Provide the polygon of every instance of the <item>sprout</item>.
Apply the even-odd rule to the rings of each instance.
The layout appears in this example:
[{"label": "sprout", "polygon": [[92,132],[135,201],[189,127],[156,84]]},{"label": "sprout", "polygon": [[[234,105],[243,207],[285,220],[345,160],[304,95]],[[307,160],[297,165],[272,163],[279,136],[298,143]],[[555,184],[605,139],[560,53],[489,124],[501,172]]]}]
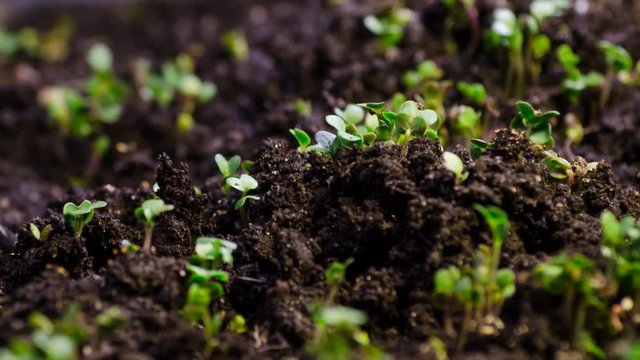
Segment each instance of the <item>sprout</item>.
[{"label": "sprout", "polygon": [[601,109],[605,106],[609,100],[613,79],[617,75],[622,78],[628,77],[633,65],[633,59],[626,49],[620,46],[605,40],[598,41],[598,46],[605,56],[605,60],[607,64],[607,70],[605,80],[602,85],[603,85],[600,102]]},{"label": "sprout", "polygon": [[483,105],[486,101],[487,93],[486,89],[482,83],[470,83],[462,81],[457,83],[457,89],[466,99],[479,105]]},{"label": "sprout", "polygon": [[310,100],[305,100],[300,98],[295,100],[294,107],[295,111],[300,115],[305,117],[309,117],[311,115],[312,109],[312,105]]},{"label": "sprout", "polygon": [[236,314],[230,321],[227,327],[229,330],[235,333],[240,334],[246,333],[248,331],[245,318],[242,315]]},{"label": "sprout", "polygon": [[471,139],[471,147],[470,152],[473,159],[477,159],[478,158],[488,149],[492,146],[492,143],[487,142],[482,139],[476,139],[478,138],[474,139]]},{"label": "sprout", "polygon": [[454,109],[455,122],[453,124],[453,130],[456,134],[460,135],[466,139],[470,139],[474,136],[478,136],[481,132],[481,120],[482,112],[478,111],[471,107],[462,105]]},{"label": "sprout", "polygon": [[227,160],[222,154],[216,154],[214,158],[216,164],[218,169],[225,179],[235,174],[239,168],[241,164],[241,160],[240,156],[236,155],[233,156]]},{"label": "sprout", "polygon": [[592,87],[601,86],[604,81],[604,78],[602,74],[595,72],[591,72],[587,74],[583,74],[578,67],[581,60],[579,56],[574,52],[570,45],[565,43],[560,45],[556,51],[556,57],[563,68],[566,76],[562,83],[562,87],[569,97],[572,102],[576,103],[580,94],[586,89]]},{"label": "sprout", "polygon": [[410,89],[414,89],[427,80],[437,80],[441,79],[443,75],[443,71],[434,61],[430,60],[425,60],[420,63],[415,70],[411,70],[404,73],[403,78],[403,82],[406,88]]},{"label": "sprout", "polygon": [[259,200],[260,197],[253,195],[248,195],[248,192],[257,188],[258,184],[256,180],[248,174],[243,174],[239,177],[230,177],[226,179],[226,183],[233,188],[241,192],[242,194],[239,200],[238,199],[233,207],[237,210],[243,208],[247,200]]},{"label": "sprout", "polygon": [[222,45],[229,54],[235,59],[241,61],[248,59],[250,54],[250,50],[245,36],[242,32],[238,31],[228,31],[223,33],[220,41]]},{"label": "sprout", "polygon": [[330,291],[325,304],[332,304],[338,292],[339,287],[344,281],[347,267],[353,263],[354,259],[353,258],[349,258],[342,263],[337,261],[330,264],[330,265],[325,271],[325,281],[330,287]]},{"label": "sprout", "polygon": [[545,156],[543,163],[547,168],[551,177],[556,179],[563,180],[567,179],[569,184],[572,184],[574,180],[574,173],[571,164],[565,159],[558,156],[556,152],[552,150],[548,150],[544,152]]},{"label": "sprout", "polygon": [[145,236],[143,246],[143,251],[149,251],[151,248],[153,230],[155,226],[155,217],[165,212],[174,210],[174,206],[169,204],[165,204],[162,199],[150,199],[143,202],[140,207],[136,208],[134,214],[137,219],[145,224]]},{"label": "sprout", "polygon": [[92,46],[87,55],[87,61],[91,67],[95,72],[100,73],[110,72],[112,69],[113,59],[113,55],[109,47],[101,43],[99,43]]},{"label": "sprout", "polygon": [[295,138],[299,146],[298,149],[299,151],[304,152],[311,144],[311,137],[304,131],[297,128],[293,129],[288,130]]},{"label": "sprout", "polygon": [[511,121],[511,127],[517,129],[524,130],[531,142],[537,145],[541,145],[548,149],[552,148],[554,146],[555,142],[552,136],[552,128],[550,122],[551,119],[560,115],[560,113],[556,111],[550,111],[543,113],[535,110],[529,103],[522,101],[518,101],[516,105],[519,111],[515,118]]},{"label": "sprout", "polygon": [[29,230],[32,237],[37,240],[42,242],[46,242],[48,239],[50,235],[53,228],[50,224],[46,225],[41,231],[35,224],[31,223],[29,225]]},{"label": "sprout", "polygon": [[79,205],[69,202],[64,205],[63,210],[63,214],[67,225],[73,230],[76,235],[80,236],[82,232],[84,225],[90,223],[94,216],[96,209],[107,207],[106,201],[98,201],[92,202],[88,200],[84,200]]},{"label": "sprout", "polygon": [[443,154],[444,164],[447,169],[453,173],[456,177],[457,182],[460,183],[464,182],[467,178],[469,174],[464,168],[464,165],[462,161],[456,154],[449,152],[444,152]]},{"label": "sprout", "polygon": [[404,34],[404,28],[410,23],[413,16],[412,10],[403,7],[395,6],[386,17],[378,17],[371,15],[365,17],[363,23],[368,30],[379,37],[381,50],[385,50],[395,46],[401,41]]}]

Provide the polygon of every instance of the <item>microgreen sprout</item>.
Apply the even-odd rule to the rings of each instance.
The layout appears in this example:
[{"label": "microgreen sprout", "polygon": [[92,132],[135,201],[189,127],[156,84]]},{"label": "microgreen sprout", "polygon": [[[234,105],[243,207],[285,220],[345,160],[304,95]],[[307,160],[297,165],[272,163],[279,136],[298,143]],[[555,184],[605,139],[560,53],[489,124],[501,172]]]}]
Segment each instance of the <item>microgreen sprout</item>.
[{"label": "microgreen sprout", "polygon": [[550,120],[561,115],[556,111],[540,112],[535,110],[528,102],[520,101],[516,104],[519,111],[515,118],[511,121],[511,127],[517,129],[524,130],[532,143],[543,146],[547,149],[553,148],[555,142],[552,136],[552,128],[550,122]]},{"label": "microgreen sprout", "polygon": [[326,300],[326,304],[328,305],[332,304],[338,292],[339,286],[343,283],[345,279],[346,271],[347,267],[353,263],[354,259],[353,258],[349,258],[343,262],[338,262],[336,261],[330,264],[330,265],[325,271],[325,280],[326,284],[330,286],[330,291],[328,296]]},{"label": "microgreen sprout", "polygon": [[363,21],[366,28],[371,32],[379,37],[380,46],[382,50],[385,50],[395,46],[402,40],[405,27],[411,22],[413,15],[413,11],[400,5],[393,7],[385,17],[378,17],[371,15],[365,17]]},{"label": "microgreen sprout", "polygon": [[240,199],[237,200],[234,206],[236,210],[242,209],[247,200],[259,200],[260,197],[253,195],[247,194],[252,190],[256,189],[258,185],[257,181],[251,176],[243,173],[240,177],[230,177],[226,179],[226,183],[233,188],[241,192],[242,193]]},{"label": "microgreen sprout", "polygon": [[572,102],[577,103],[578,97],[584,90],[588,88],[601,86],[604,81],[603,75],[597,72],[590,72],[586,74],[582,73],[578,66],[580,62],[580,58],[573,50],[570,45],[565,43],[560,45],[556,50],[556,56],[565,73],[565,78],[562,83],[562,87],[569,98]]},{"label": "microgreen sprout", "polygon": [[482,112],[476,111],[473,107],[462,105],[454,108],[451,110],[453,120],[452,129],[454,134],[462,137],[465,139],[470,139],[481,134],[482,130],[482,126],[481,122]]},{"label": "microgreen sprout", "polygon": [[248,59],[250,54],[250,50],[245,35],[241,31],[234,30],[223,33],[220,41],[222,45],[229,54],[235,59],[241,61]]},{"label": "microgreen sprout", "polygon": [[425,60],[418,64],[416,70],[410,70],[404,73],[403,78],[403,83],[407,89],[415,89],[417,88],[426,81],[431,80],[440,80],[443,75],[443,70],[432,60]]},{"label": "microgreen sprout", "polygon": [[96,209],[107,207],[106,201],[98,201],[92,202],[88,200],[84,200],[79,205],[69,202],[64,205],[63,210],[63,214],[67,225],[73,230],[76,235],[80,236],[84,226],[91,222],[94,216]]},{"label": "microgreen sprout", "polygon": [[223,283],[228,281],[229,277],[228,273],[220,269],[223,265],[233,263],[232,253],[238,247],[234,242],[212,237],[199,237],[196,241],[195,253],[191,258],[187,269],[190,275],[186,301],[183,310],[183,314],[187,320],[203,326],[206,337],[205,357],[208,357],[211,351],[219,343],[214,337],[221,329],[224,316],[224,312],[211,313],[211,304],[222,297],[224,293]]},{"label": "microgreen sprout", "polygon": [[488,149],[492,146],[492,143],[486,141],[482,139],[476,138],[472,139],[471,140],[471,145],[470,152],[473,159],[477,159],[478,158]]},{"label": "microgreen sprout", "polygon": [[163,213],[174,209],[174,205],[167,204],[161,199],[150,199],[143,202],[140,207],[136,208],[134,214],[137,219],[145,224],[145,234],[143,246],[143,251],[147,251],[151,250],[153,230],[156,224],[155,221],[155,217]]},{"label": "microgreen sprout", "polygon": [[33,223],[29,223],[29,231],[32,237],[37,240],[42,242],[46,242],[48,239],[53,229],[53,227],[49,224],[42,228],[42,230],[39,229],[38,226]]},{"label": "microgreen sprout", "polygon": [[556,151],[548,150],[544,152],[544,156],[543,163],[547,168],[551,177],[556,179],[563,180],[567,180],[570,185],[574,182],[574,173],[571,164],[565,159],[557,155]]},{"label": "microgreen sprout", "polygon": [[296,112],[297,113],[301,116],[308,117],[311,115],[312,109],[312,105],[310,100],[306,100],[299,98],[297,98],[293,105]]},{"label": "microgreen sprout", "polygon": [[605,80],[602,85],[602,89],[600,105],[602,109],[608,102],[611,91],[612,83],[616,75],[624,77],[626,75],[632,70],[633,64],[633,59],[626,49],[621,46],[605,40],[600,40],[598,44],[599,49],[604,53],[607,66],[607,72],[606,70]]},{"label": "microgreen sprout", "polygon": [[225,193],[230,194],[231,190],[230,186],[227,184],[226,180],[230,177],[236,175],[236,174],[242,163],[240,156],[235,155],[227,159],[221,154],[216,154],[214,158],[216,164],[219,171],[223,175],[222,181],[222,185]]},{"label": "microgreen sprout", "polygon": [[486,89],[482,83],[470,83],[462,81],[457,83],[457,89],[467,100],[479,105],[484,105],[486,101],[487,93]]},{"label": "microgreen sprout", "polygon": [[299,151],[304,152],[311,144],[311,137],[304,131],[300,129],[296,128],[294,129],[290,129],[289,131],[295,138],[299,146],[298,149]]},{"label": "microgreen sprout", "polygon": [[443,154],[443,158],[445,167],[455,175],[457,183],[461,183],[465,181],[469,174],[464,168],[464,165],[461,159],[455,153],[445,151]]}]

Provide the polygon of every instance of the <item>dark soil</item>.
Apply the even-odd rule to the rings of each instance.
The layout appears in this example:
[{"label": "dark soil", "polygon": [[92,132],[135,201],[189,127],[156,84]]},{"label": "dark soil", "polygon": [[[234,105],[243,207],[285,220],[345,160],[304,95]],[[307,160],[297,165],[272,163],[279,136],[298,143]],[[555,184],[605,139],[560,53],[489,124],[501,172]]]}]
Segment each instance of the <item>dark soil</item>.
[{"label": "dark soil", "polygon": [[[603,210],[640,217],[640,90],[616,85],[607,109],[577,108],[562,96],[557,83],[559,68],[552,59],[544,66],[539,86],[529,86],[525,98],[541,108],[584,114],[585,140],[570,151],[598,164],[597,169],[577,178],[572,186],[551,179],[541,162],[542,154],[519,132],[503,129],[514,114],[513,100],[502,92],[502,70],[495,56],[478,48],[471,55],[447,56],[442,41],[444,8],[439,1],[406,1],[420,16],[410,25],[399,51],[393,56],[380,55],[375,40],[362,25],[361,16],[382,11],[391,1],[355,1],[334,8],[319,0],[293,1],[198,1],[182,6],[170,5],[77,6],[55,10],[54,15],[69,14],[77,27],[69,59],[52,65],[25,58],[14,59],[0,67],[0,223],[6,234],[0,244],[0,344],[31,332],[26,319],[34,310],[56,319],[75,304],[89,335],[80,353],[86,359],[199,359],[205,340],[202,332],[180,316],[188,282],[185,266],[197,236],[216,236],[238,243],[224,299],[218,305],[228,319],[238,313],[247,318],[249,333],[241,335],[226,331],[219,335],[218,357],[261,359],[303,356],[302,347],[315,331],[307,309],[311,301],[325,297],[324,270],[332,261],[355,258],[335,301],[365,311],[371,319],[366,327],[374,341],[397,359],[430,358],[423,345],[430,336],[438,336],[454,346],[441,327],[441,315],[431,302],[433,272],[444,266],[470,264],[477,245],[491,241],[485,224],[471,206],[476,203],[499,206],[508,213],[513,229],[503,249],[501,265],[516,270],[519,290],[505,305],[502,315],[506,330],[493,337],[471,336],[463,352],[451,356],[457,359],[550,359],[570,356],[568,330],[559,324],[559,301],[535,287],[529,270],[558,251],[578,252],[601,261],[599,215]],[[296,126],[312,131],[323,128],[324,116],[345,103],[384,100],[402,89],[401,74],[428,57],[443,66],[447,79],[481,81],[488,88],[492,105],[485,108],[486,139],[494,138],[494,146],[476,161],[460,146],[449,145],[464,161],[470,177],[460,185],[442,163],[440,145],[426,138],[414,140],[407,147],[379,144],[365,150],[345,150],[333,157],[296,151],[287,130]],[[90,187],[69,187],[68,178],[81,174],[89,158],[89,142],[61,137],[36,102],[37,89],[44,85],[75,83],[88,75],[83,52],[96,40],[107,42],[115,52],[117,73],[128,79],[132,60],[143,55],[158,65],[196,43],[205,44],[197,72],[221,90],[213,101],[198,108],[195,127],[186,140],[186,154],[180,159],[172,126],[178,107],[165,110],[132,100],[118,123],[106,129],[114,142],[127,145],[110,149]],[[624,45],[636,59],[640,58],[640,25],[628,1],[590,2],[591,10],[584,16],[573,11],[544,25],[554,44],[570,42],[582,58],[584,69],[604,69],[595,42],[603,37]],[[232,208],[235,200],[222,193],[212,156],[219,152],[256,160],[251,172],[258,182],[260,201],[250,203],[244,218]],[[158,217],[153,252],[122,253],[122,239],[141,245],[144,229],[132,214],[142,201],[151,197],[154,180],[160,185],[158,195],[177,209]],[[60,213],[64,202],[98,198],[108,202],[78,238],[66,227]],[[246,62],[233,61],[217,43],[221,32],[240,27],[247,35],[252,54]],[[55,19],[50,8],[34,8],[11,17],[11,28],[27,24],[47,28]],[[114,307],[121,311],[127,325],[115,333],[101,333],[95,318]],[[46,243],[32,239],[27,229],[30,222],[54,229]],[[488,28],[495,1],[478,1],[481,25]],[[298,98],[311,100],[313,111],[308,118],[297,113],[292,103]],[[461,50],[469,44],[470,34],[464,28],[455,36]],[[34,69],[36,77],[25,79],[15,73],[20,66]],[[444,100],[447,106],[461,102],[455,90]],[[526,11],[529,1],[513,1],[514,8]],[[598,94],[585,93],[584,105],[596,101]],[[554,129],[562,145],[562,122]],[[18,242],[11,250],[12,236],[15,232]]]}]

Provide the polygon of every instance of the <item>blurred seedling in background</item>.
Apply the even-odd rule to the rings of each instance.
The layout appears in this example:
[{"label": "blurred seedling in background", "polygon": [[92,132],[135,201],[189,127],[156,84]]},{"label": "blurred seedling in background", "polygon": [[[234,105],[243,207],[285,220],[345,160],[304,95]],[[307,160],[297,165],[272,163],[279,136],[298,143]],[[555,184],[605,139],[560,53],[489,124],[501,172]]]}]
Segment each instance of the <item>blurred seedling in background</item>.
[{"label": "blurred seedling in background", "polygon": [[469,28],[470,38],[466,51],[467,54],[472,54],[478,46],[481,34],[478,11],[475,0],[442,0],[448,11],[448,15],[445,19],[445,35],[444,33],[445,48],[448,54],[453,54],[458,53],[458,46],[454,39],[454,32],[459,28],[461,23]]},{"label": "blurred seedling in background", "polygon": [[477,105],[484,105],[486,101],[487,97],[487,93],[486,89],[482,83],[472,83],[461,81],[457,83],[457,90],[464,96],[466,100],[471,102]]},{"label": "blurred seedling in background", "polygon": [[604,81],[604,77],[602,74],[593,71],[586,74],[582,73],[578,66],[581,60],[579,56],[575,53],[570,45],[565,43],[560,45],[556,50],[556,56],[565,73],[565,78],[562,83],[562,87],[570,100],[577,105],[580,96],[586,89],[594,87],[600,87]]},{"label": "blurred seedling in background", "polygon": [[[473,331],[483,335],[493,335],[502,329],[504,325],[499,316],[504,301],[515,293],[515,274],[508,268],[499,269],[500,254],[502,246],[508,235],[510,227],[506,213],[502,210],[493,206],[485,207],[477,204],[473,207],[480,213],[490,228],[492,241],[490,246],[480,244],[475,259],[474,266],[463,269],[453,266],[438,270],[434,277],[434,286],[433,295],[437,305],[443,310],[443,323],[446,333],[457,338],[456,350],[462,350],[465,344],[468,332]],[[451,315],[455,308],[456,303],[464,308],[464,316],[460,329],[456,332]]]},{"label": "blurred seedling in background", "polygon": [[21,54],[24,54],[31,58],[38,59],[48,62],[55,62],[63,60],[68,57],[70,40],[73,34],[73,25],[71,19],[67,17],[61,17],[56,21],[51,29],[46,31],[42,31],[32,27],[24,27],[16,31],[10,31],[6,29],[0,28],[0,57],[11,59]]},{"label": "blurred seedling in background", "polygon": [[202,326],[206,337],[205,358],[208,358],[212,350],[218,345],[218,341],[215,337],[222,327],[224,312],[211,313],[211,304],[222,297],[224,293],[223,283],[229,280],[228,273],[220,269],[224,264],[233,264],[233,251],[238,247],[235,243],[222,239],[210,237],[199,237],[196,241],[195,253],[191,258],[187,269],[190,275],[186,301],[183,310],[183,315],[188,321]]},{"label": "blurred seedling in background", "polygon": [[110,140],[104,132],[103,126],[112,124],[118,121],[121,115],[123,106],[128,96],[129,91],[127,86],[121,81],[116,78],[113,72],[113,55],[108,47],[103,44],[95,44],[87,54],[87,60],[93,72],[86,84],[86,95],[77,90],[65,86],[45,87],[39,92],[39,100],[46,108],[50,116],[55,122],[59,130],[63,135],[78,138],[89,138],[92,142],[91,158],[85,170],[84,179],[80,182],[87,183],[92,180],[99,167],[102,158],[109,148]]},{"label": "blurred seedling in background", "polygon": [[[444,72],[438,64],[432,60],[424,60],[418,64],[415,70],[410,70],[404,73],[403,78],[403,82],[407,90],[413,93],[419,94],[424,109],[431,109],[437,112],[440,118],[444,119],[446,112],[444,101],[452,85],[451,80],[442,80]],[[400,94],[395,94],[393,102],[392,111],[398,111],[400,106],[407,100]]]},{"label": "blurred seedling in background", "polygon": [[217,88],[213,82],[205,81],[195,74],[195,61],[193,57],[187,54],[180,54],[174,60],[163,64],[160,74],[152,73],[146,73],[143,87],[139,90],[141,98],[146,101],[153,101],[164,109],[175,102],[179,104],[180,110],[175,122],[175,133],[177,140],[177,158],[184,158],[186,150],[183,143],[184,136],[193,129],[195,123],[194,116],[197,106],[211,101],[217,93]]},{"label": "blurred seedling in background", "polygon": [[603,52],[607,66],[604,80],[602,84],[602,89],[600,101],[600,108],[603,110],[609,101],[614,79],[617,77],[623,79],[628,78],[628,76],[633,67],[633,59],[627,50],[621,46],[605,40],[598,41],[598,48]]},{"label": "blurred seedling in background", "polygon": [[[91,222],[95,214],[95,210],[106,207],[107,203],[104,201],[98,201],[92,202],[88,200],[84,200],[79,205],[69,202],[64,205],[63,210],[63,214],[67,226],[72,229],[77,236],[81,236],[84,226]],[[40,232],[40,237],[43,235]],[[33,235],[33,228],[32,233]]]},{"label": "blurred seedling in background", "polygon": [[250,49],[246,38],[243,32],[236,30],[226,31],[226,32],[222,34],[220,41],[221,44],[227,53],[232,56],[235,60],[239,61],[243,61],[249,58],[250,53]]},{"label": "blurred seedling in background", "polygon": [[294,109],[299,115],[304,117],[308,117],[311,115],[312,111],[312,105],[310,100],[307,100],[299,98],[294,103]]},{"label": "blurred seedling in background", "polygon": [[452,120],[452,131],[454,135],[461,137],[467,141],[482,134],[482,111],[477,111],[472,107],[464,105],[460,105],[452,108],[449,116]]},{"label": "blurred seedling in background", "polygon": [[140,207],[136,208],[134,214],[137,219],[145,224],[145,233],[143,247],[143,251],[150,251],[152,243],[153,230],[156,224],[155,222],[155,218],[162,213],[174,210],[174,205],[167,204],[161,199],[150,199],[143,202]]},{"label": "blurred seedling in background", "polygon": [[391,9],[390,8],[386,14],[380,16],[368,15],[363,20],[364,25],[371,33],[375,34],[378,38],[380,48],[385,51],[398,45],[401,41],[404,35],[404,31],[406,27],[411,21],[414,15],[411,9],[404,7],[404,1],[398,0]]}]

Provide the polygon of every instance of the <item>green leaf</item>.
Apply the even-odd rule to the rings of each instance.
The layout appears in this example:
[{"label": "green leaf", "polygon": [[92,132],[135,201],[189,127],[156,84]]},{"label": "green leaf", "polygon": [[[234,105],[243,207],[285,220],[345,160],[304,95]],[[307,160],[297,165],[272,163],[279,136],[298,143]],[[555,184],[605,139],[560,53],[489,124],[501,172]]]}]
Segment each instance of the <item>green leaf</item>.
[{"label": "green leaf", "polygon": [[505,211],[495,206],[483,206],[479,204],[474,204],[473,208],[480,213],[488,225],[490,229],[494,243],[500,245],[507,239],[510,228],[510,224],[507,215]]},{"label": "green leaf", "polygon": [[340,117],[336,115],[329,115],[325,117],[325,121],[338,132],[342,131],[346,131],[346,124],[344,120]]},{"label": "green leaf", "polygon": [[520,114],[521,114],[523,119],[527,122],[531,122],[535,121],[536,117],[536,113],[534,109],[529,103],[522,101],[518,101],[516,104]]},{"label": "green leaf", "polygon": [[337,285],[344,282],[347,267],[353,263],[354,259],[353,258],[349,258],[342,263],[336,261],[331,263],[325,271],[325,280],[328,285]]},{"label": "green leaf", "polygon": [[143,202],[140,207],[136,208],[134,213],[136,217],[141,221],[146,223],[151,227],[155,226],[154,219],[157,216],[165,212],[174,210],[174,206],[170,204],[165,204],[162,199],[150,199]]},{"label": "green leaf", "polygon": [[359,103],[358,105],[362,107],[371,111],[376,114],[380,114],[385,108],[386,104],[385,102],[374,102],[370,103]]},{"label": "green leaf", "polygon": [[367,318],[366,314],[358,310],[352,308],[341,306],[333,306],[329,307],[322,307],[319,312],[319,317],[323,324],[330,326],[359,326],[363,325],[367,322]]},{"label": "green leaf", "polygon": [[87,61],[92,68],[96,72],[110,72],[112,68],[113,62],[113,55],[110,49],[105,44],[99,43],[92,46],[89,51],[87,55]]},{"label": "green leaf", "polygon": [[304,131],[297,128],[293,129],[288,130],[296,139],[298,143],[301,150],[305,150],[311,143],[311,139],[309,135]]},{"label": "green leaf", "polygon": [[242,174],[239,178],[237,177],[230,177],[226,179],[226,183],[230,186],[239,191],[245,193],[250,190],[257,189],[258,185],[257,181],[251,176],[246,174]]},{"label": "green leaf", "polygon": [[473,159],[476,159],[480,157],[486,150],[492,146],[492,144],[481,139],[471,139],[471,154]]}]

